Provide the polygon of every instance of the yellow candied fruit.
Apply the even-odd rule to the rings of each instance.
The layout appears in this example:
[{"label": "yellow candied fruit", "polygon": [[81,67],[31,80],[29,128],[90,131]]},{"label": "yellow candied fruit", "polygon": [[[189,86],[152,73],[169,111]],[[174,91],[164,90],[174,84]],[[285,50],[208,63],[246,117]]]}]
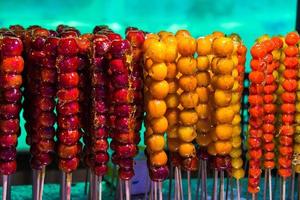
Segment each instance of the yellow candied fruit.
[{"label": "yellow candied fruit", "polygon": [[185,108],[193,108],[197,106],[199,97],[198,96],[196,92],[183,92],[180,96],[180,101],[181,105]]},{"label": "yellow candied fruit", "polygon": [[212,44],[210,39],[203,37],[204,38],[199,38],[197,41],[197,51],[198,55],[203,56],[211,54],[212,50]]},{"label": "yellow candied fruit", "polygon": [[161,80],[163,81],[152,81],[152,82],[149,87],[150,91],[151,94],[153,98],[159,99],[163,99],[168,95],[169,91],[169,85],[167,81],[165,80]]},{"label": "yellow candied fruit", "polygon": [[235,136],[237,137],[232,137],[232,146],[235,148],[239,148],[241,146],[242,142],[242,140],[240,136]]},{"label": "yellow candied fruit", "polygon": [[178,30],[175,35],[176,38],[183,36],[185,37],[190,36],[191,36],[188,30],[187,30],[181,29],[183,30]]},{"label": "yellow candied fruit", "polygon": [[299,112],[300,112],[300,102],[296,102],[296,111]]},{"label": "yellow candied fruit", "polygon": [[166,113],[167,106],[166,105],[165,101],[161,100],[154,99],[150,100],[149,100],[148,104],[147,109],[149,116],[156,118],[161,117]]},{"label": "yellow candied fruit", "polygon": [[215,147],[217,154],[221,155],[225,155],[229,154],[232,148],[232,145],[230,141],[219,141],[219,140],[215,142]]},{"label": "yellow candied fruit", "polygon": [[185,75],[193,75],[197,70],[197,62],[195,58],[191,57],[180,57],[177,62],[177,68],[179,72]]},{"label": "yellow candied fruit", "polygon": [[166,117],[163,116],[159,118],[155,118],[151,119],[150,123],[154,133],[161,134],[162,134],[167,131],[168,126],[168,122],[166,118]]},{"label": "yellow candied fruit", "polygon": [[166,65],[167,64],[160,62],[162,63],[154,63],[150,69],[149,72],[148,71],[150,77],[155,80],[160,81],[164,80],[166,78],[168,69]]},{"label": "yellow candied fruit", "polygon": [[241,125],[236,125],[234,126],[233,127],[233,132],[232,137],[241,136],[242,130]]},{"label": "yellow candied fruit", "polygon": [[234,119],[233,117],[232,124],[233,126],[238,125],[240,125],[241,121],[241,117],[240,114],[235,114]]},{"label": "yellow candied fruit", "polygon": [[179,119],[178,115],[179,115],[178,109],[174,108],[176,109],[168,109],[165,116],[166,116],[166,117],[168,121],[168,126],[171,127],[177,124]]},{"label": "yellow candied fruit", "polygon": [[193,56],[196,51],[197,46],[196,41],[193,37],[185,35],[186,36],[180,36],[176,37],[177,39],[178,52],[183,56]]},{"label": "yellow candied fruit", "polygon": [[231,104],[235,104],[240,103],[241,94],[238,92],[233,92],[232,95]]},{"label": "yellow candied fruit", "polygon": [[300,144],[300,134],[296,134],[294,138],[295,142]]},{"label": "yellow candied fruit", "polygon": [[200,119],[205,119],[209,117],[209,108],[208,104],[199,104],[195,109]]},{"label": "yellow candied fruit", "polygon": [[242,168],[243,164],[243,162],[242,158],[238,157],[240,158],[234,158],[231,160],[231,164],[234,169],[237,169]]},{"label": "yellow candied fruit", "polygon": [[166,103],[166,104],[168,108],[177,108],[179,104],[179,98],[177,94],[175,93],[170,93],[170,95],[169,93],[165,99]]},{"label": "yellow candied fruit", "polygon": [[178,129],[178,136],[181,141],[186,142],[191,142],[195,139],[196,135],[197,135],[195,130],[194,127],[190,126],[180,126]]},{"label": "yellow candied fruit", "polygon": [[232,87],[232,91],[236,92],[237,91],[239,90],[240,85],[238,81],[236,80],[235,80]]},{"label": "yellow candied fruit", "polygon": [[241,106],[239,102],[238,104],[234,104],[230,105],[231,109],[236,113],[239,113],[241,108]]},{"label": "yellow candied fruit", "polygon": [[219,140],[227,140],[231,139],[233,131],[232,125],[228,124],[218,124],[215,129],[216,136],[217,136]]},{"label": "yellow candied fruit", "polygon": [[196,89],[197,85],[197,79],[192,75],[184,75],[180,77],[178,82],[179,84],[179,86],[182,90],[187,91],[194,91]]},{"label": "yellow candied fruit", "polygon": [[[146,37],[146,39],[143,44],[143,52],[146,52],[150,45],[153,43],[159,42],[159,38],[160,39],[158,35],[154,34],[147,34]],[[153,46],[152,48],[154,48]]]},{"label": "yellow candied fruit", "polygon": [[295,128],[295,132],[296,134],[300,134],[300,125],[296,125]]},{"label": "yellow candied fruit", "polygon": [[298,164],[299,165],[295,165],[294,168],[295,172],[299,174],[300,172],[300,165]]},{"label": "yellow candied fruit", "polygon": [[233,88],[234,84],[234,78],[230,75],[219,75],[215,77],[215,87],[222,90],[231,90]]},{"label": "yellow candied fruit", "polygon": [[151,152],[158,152],[163,150],[165,145],[165,140],[163,136],[161,135],[154,134],[152,135],[146,140],[147,146]]},{"label": "yellow candied fruit", "polygon": [[152,166],[163,166],[167,164],[167,154],[163,151],[161,151],[156,153],[150,154],[149,158],[150,156],[150,162]]},{"label": "yellow candied fruit", "polygon": [[155,40],[150,40],[152,41],[148,44],[148,48],[146,50],[146,57],[148,57],[152,59],[155,62],[159,63],[164,62],[166,50],[166,45],[164,43],[154,39]]},{"label": "yellow candied fruit", "polygon": [[178,52],[177,45],[176,43],[174,44],[167,44],[167,47],[165,53],[165,61],[168,62],[174,62],[178,56]]},{"label": "yellow candied fruit", "polygon": [[233,60],[229,58],[221,58],[223,59],[219,59],[216,65],[217,65],[216,70],[215,72],[220,74],[227,75],[231,75],[234,67],[235,66]]},{"label": "yellow candied fruit", "polygon": [[209,89],[206,87],[197,87],[196,90],[197,95],[198,93],[199,99],[199,103],[207,103],[209,99]]},{"label": "yellow candied fruit", "polygon": [[197,59],[197,67],[199,71],[206,71],[210,68],[209,67],[210,62],[208,56],[198,56]]},{"label": "yellow candied fruit", "polygon": [[205,147],[209,145],[212,141],[212,140],[209,134],[198,134],[196,138],[197,145],[198,144],[201,146]]},{"label": "yellow candied fruit", "polygon": [[213,51],[217,56],[221,57],[225,57],[231,55],[233,51],[234,45],[233,47],[233,42],[231,38],[222,37],[218,37],[213,40],[212,47]]},{"label": "yellow candied fruit", "polygon": [[292,149],[294,149],[294,153],[299,154],[300,154],[300,144],[296,143],[298,144],[294,144],[294,148]]},{"label": "yellow candied fruit", "polygon": [[197,85],[200,87],[207,87],[210,83],[210,74],[207,72],[200,72],[196,75]]},{"label": "yellow candied fruit", "polygon": [[214,142],[218,141],[218,137],[217,137],[215,128],[211,130],[209,134],[211,138]]},{"label": "yellow candied fruit", "polygon": [[184,157],[185,158],[190,157],[194,157],[196,155],[196,151],[195,146],[191,143],[182,143],[179,147],[178,151],[180,156]]},{"label": "yellow candied fruit", "polygon": [[232,148],[231,153],[230,151],[230,156],[233,158],[239,158],[242,154],[242,149],[240,148]]},{"label": "yellow candied fruit", "polygon": [[153,61],[149,58],[147,58],[145,62],[145,66],[146,70],[150,70],[153,64]]},{"label": "yellow candied fruit", "polygon": [[232,176],[236,179],[238,180],[244,177],[245,176],[245,172],[244,169],[240,168],[241,169],[233,169],[232,172]]},{"label": "yellow candied fruit", "polygon": [[177,68],[175,63],[168,63],[166,64],[167,68],[167,73],[166,78],[172,79],[176,78],[177,72]]},{"label": "yellow candied fruit", "polygon": [[215,116],[218,123],[232,123],[233,119],[234,119],[235,115],[234,111],[230,108],[232,107],[219,107],[221,108],[217,108]]},{"label": "yellow candied fruit", "polygon": [[226,91],[218,89],[216,91],[215,89],[214,96],[214,104],[215,102],[216,106],[223,107],[230,105],[232,98],[232,93],[230,91]]},{"label": "yellow candied fruit", "polygon": [[197,112],[193,109],[184,109],[184,110],[180,112],[179,117],[181,123],[186,126],[192,125],[196,124],[198,120],[198,116]]}]

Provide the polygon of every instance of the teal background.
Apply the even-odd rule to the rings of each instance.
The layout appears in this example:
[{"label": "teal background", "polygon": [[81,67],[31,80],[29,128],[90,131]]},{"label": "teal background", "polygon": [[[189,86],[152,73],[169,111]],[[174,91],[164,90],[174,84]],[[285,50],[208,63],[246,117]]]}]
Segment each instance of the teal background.
[{"label": "teal background", "polygon": [[[249,49],[254,42],[256,38],[263,34],[269,34],[273,35],[284,34],[295,29],[296,13],[296,0],[199,0],[153,0],[149,1],[137,0],[61,0],[0,0],[0,27],[7,27],[13,24],[20,24],[26,27],[35,24],[54,29],[59,24],[66,24],[77,27],[84,33],[91,32],[95,25],[106,24],[119,33],[124,33],[126,26],[135,26],[146,31],[153,32],[164,30],[175,32],[179,29],[187,29],[196,37],[208,34],[216,30],[228,33],[239,33]],[[25,131],[23,127],[21,136],[18,146],[19,150],[25,150],[29,148],[25,143]]]}]

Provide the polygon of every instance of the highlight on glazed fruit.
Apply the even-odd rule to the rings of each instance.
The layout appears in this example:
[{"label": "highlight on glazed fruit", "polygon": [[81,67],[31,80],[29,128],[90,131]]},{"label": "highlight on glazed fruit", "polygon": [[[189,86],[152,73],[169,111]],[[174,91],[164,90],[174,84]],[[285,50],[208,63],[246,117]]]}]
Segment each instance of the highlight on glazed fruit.
[{"label": "highlight on glazed fruit", "polygon": [[[267,198],[272,199],[278,194],[273,194],[274,173],[280,178],[281,199],[294,198],[296,175],[300,173],[300,120],[299,47],[300,37],[297,32],[290,32],[283,36],[275,36],[263,35],[250,47],[249,74],[246,62],[247,47],[241,37],[236,33],[228,34],[216,31],[204,36],[195,37],[187,30],[179,30],[174,33],[166,31],[150,33],[134,27],[128,27],[123,35],[113,31],[110,27],[103,25],[95,26],[91,33],[82,33],[74,27],[59,24],[55,31],[35,25],[25,28],[19,25],[14,25],[0,29],[0,168],[3,186],[3,200],[8,198],[10,190],[10,178],[17,170],[17,148],[19,134],[26,134],[26,142],[30,147],[28,163],[32,170],[33,182],[33,199],[43,199],[44,186],[47,175],[46,166],[55,165],[61,172],[61,199],[71,199],[72,178],[78,168],[86,167],[89,178],[89,199],[102,199],[103,182],[109,182],[115,191],[116,198],[129,200],[136,182],[140,179],[140,170],[136,164],[136,159],[145,161],[146,179],[145,199],[164,199],[163,181],[169,180],[168,199],[200,199],[217,198],[224,199],[229,190],[236,190],[232,197],[241,199],[246,191],[251,194],[253,199]],[[21,127],[20,113],[23,108],[24,130]],[[118,185],[108,181],[107,176],[112,176],[111,180],[118,180]],[[245,179],[247,183],[247,189],[240,186]],[[194,188],[192,179],[197,180]],[[225,190],[226,179],[228,184]]]}]

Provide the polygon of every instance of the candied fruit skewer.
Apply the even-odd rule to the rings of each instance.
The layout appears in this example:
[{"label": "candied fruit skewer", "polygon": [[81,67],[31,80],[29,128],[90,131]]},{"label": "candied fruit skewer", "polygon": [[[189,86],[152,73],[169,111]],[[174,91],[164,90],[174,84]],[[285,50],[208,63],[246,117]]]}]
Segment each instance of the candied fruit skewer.
[{"label": "candied fruit skewer", "polygon": [[169,85],[166,80],[168,67],[165,62],[167,56],[166,45],[158,35],[154,34],[148,34],[143,46],[145,65],[144,69],[145,81],[145,91],[146,91],[144,99],[146,108],[146,117],[145,122],[146,130],[145,134],[146,154],[148,163],[148,167],[151,180],[155,182],[160,182],[166,179],[168,175],[167,156],[166,152],[164,150],[165,143],[164,134],[168,128],[168,121],[166,117],[166,110],[167,108],[165,99],[169,91]]},{"label": "candied fruit skewer", "polygon": [[[196,170],[198,163],[198,159],[196,155],[196,149],[193,142],[197,135],[196,130],[196,125],[198,120],[203,113],[203,109],[202,105],[198,105],[199,101],[198,95],[196,91],[197,85],[201,85],[203,81],[202,77],[198,77],[197,61],[194,57],[197,48],[197,44],[196,39],[192,37],[188,31],[184,30],[180,30],[176,32],[177,47],[179,55],[177,60],[176,65],[178,72],[178,84],[179,88],[178,92],[179,96],[179,113],[178,120],[179,120],[177,133],[180,144],[179,145],[178,152],[181,158],[181,167],[179,171],[181,175],[181,169],[186,170],[189,176],[191,172]],[[192,189],[188,188],[188,199],[191,199],[191,190]],[[181,187],[182,184],[181,177],[179,179]],[[205,82],[208,79],[204,79]],[[183,190],[180,188],[181,192]],[[190,186],[190,183],[187,184]]]},{"label": "candied fruit skewer", "polygon": [[251,49],[252,61],[255,60],[260,63],[258,66],[252,64],[250,66],[252,70],[249,75],[250,84],[249,91],[249,105],[250,103],[249,112],[249,136],[248,141],[249,147],[248,151],[249,157],[248,185],[248,192],[255,196],[260,190],[259,186],[261,171],[260,164],[261,166],[262,150],[262,146],[263,124],[263,120],[260,116],[264,116],[263,98],[262,95],[264,94],[265,74],[265,70],[266,62],[264,58],[267,54],[266,46],[256,43]]},{"label": "candied fruit skewer", "polygon": [[[281,117],[282,125],[280,128],[279,137],[279,145],[278,172],[282,179],[282,197],[285,198],[286,190],[285,192],[286,179],[292,175],[292,166],[293,150],[297,151],[297,146],[293,146],[294,139],[295,127],[296,98],[291,98],[296,96],[297,88],[297,76],[299,65],[298,56],[299,52],[298,51],[297,44],[300,38],[297,32],[292,32],[287,34],[285,38],[285,43],[288,45],[283,49],[285,56],[284,61],[285,69],[283,73],[283,77],[284,79],[282,85],[284,91],[281,97],[282,104],[280,108],[282,112],[282,119]],[[285,98],[284,99],[285,95],[289,95],[289,98]]]},{"label": "candied fruit skewer", "polygon": [[[108,103],[107,101],[108,97],[107,90],[108,86],[107,73],[107,58],[105,58],[110,46],[110,42],[105,35],[95,35],[92,44],[90,55],[92,63],[89,70],[90,74],[90,85],[91,87],[90,102],[91,107],[89,111],[89,120],[90,128],[85,138],[85,151],[87,164],[92,170],[100,182],[97,188],[101,188],[101,184],[102,177],[106,174],[107,170],[107,163],[109,159],[109,156],[107,152],[108,146],[107,137],[108,139],[108,125],[106,121],[102,121],[108,116]],[[95,195],[95,191],[91,191],[91,195]],[[101,197],[101,190],[99,190],[99,194]]]},{"label": "candied fruit skewer", "polygon": [[240,113],[241,107],[241,101],[243,92],[244,84],[244,75],[245,69],[246,55],[247,49],[238,35],[233,34],[229,37],[233,38],[234,44],[234,59],[237,64],[232,73],[232,74],[237,82],[236,87],[233,87],[233,91],[232,95],[231,104],[232,107],[238,107],[235,109],[235,116],[232,123],[233,127],[233,132],[232,145],[233,147],[230,153],[232,169],[231,170],[231,175],[236,179],[237,189],[237,198],[240,199],[240,179],[245,176],[245,172],[243,168],[242,151],[242,136],[241,111]]},{"label": "candied fruit skewer", "polygon": [[[137,119],[141,116],[142,100],[143,98],[141,90],[142,77],[139,69],[134,66],[133,61],[132,48],[129,41],[121,38],[121,36],[115,33],[106,30],[105,33],[112,43],[109,53],[110,59],[108,72],[109,76],[110,114],[110,122],[111,136],[113,140],[111,143],[111,147],[114,151],[113,158],[113,162],[119,166],[119,178],[121,182],[124,182],[125,186],[125,192],[126,196],[130,195],[129,186],[129,181],[134,175],[134,170],[133,165],[135,156],[138,152],[138,146],[136,145],[140,139],[139,136],[139,131],[141,127],[141,120]],[[125,109],[127,112],[119,112],[118,109]],[[120,83],[124,81],[124,84]]]},{"label": "candied fruit skewer", "polygon": [[204,196],[205,199],[207,195],[206,180],[206,172],[207,160],[209,159],[209,155],[207,151],[209,145],[212,141],[210,134],[211,129],[212,125],[210,111],[212,109],[210,101],[211,101],[211,84],[210,82],[211,78],[211,74],[210,63],[212,55],[212,41],[210,35],[198,38],[197,41],[197,66],[198,72],[196,76],[197,80],[197,86],[196,91],[198,95],[199,99],[199,107],[203,107],[196,126],[196,130],[197,134],[196,141],[198,145],[198,159],[199,161],[197,189],[196,195],[196,199],[198,199],[198,194],[200,190],[200,176],[202,181],[201,188],[201,198]]},{"label": "candied fruit skewer", "polygon": [[[79,104],[79,77],[78,73],[79,63],[79,52],[82,48],[78,44],[77,40],[78,38],[76,30],[61,32],[61,37],[58,44],[58,55],[56,60],[56,64],[58,76],[58,89],[57,93],[58,101],[58,106],[65,109],[58,110],[58,130],[57,135],[59,139],[57,149],[59,160],[58,162],[59,168],[66,176],[66,190],[64,194],[66,198],[70,198],[71,192],[70,186],[72,177],[72,172],[77,169],[80,161],[79,156],[81,152],[81,144],[79,140],[82,134],[80,128],[79,109],[71,109],[71,113],[69,109],[72,104]],[[75,135],[72,141],[64,140],[64,136],[68,137]]]},{"label": "candied fruit skewer", "polygon": [[[213,76],[212,79],[212,85],[214,89],[214,105],[216,109],[214,115],[215,126],[213,131],[213,135],[215,135],[215,140],[214,144],[216,152],[215,163],[215,167],[219,170],[225,170],[230,171],[231,166],[229,154],[232,148],[231,140],[232,140],[233,127],[232,122],[234,118],[235,108],[230,105],[232,98],[232,90],[234,86],[234,77],[232,76],[232,72],[237,63],[234,62],[232,55],[234,47],[232,39],[228,37],[224,36],[219,36],[214,39],[212,43],[212,49],[215,57],[213,58],[211,67],[212,67]],[[219,94],[222,98],[218,98]]]},{"label": "candied fruit skewer", "polygon": [[17,138],[20,133],[19,114],[21,106],[21,93],[20,88],[22,84],[22,72],[24,68],[24,61],[22,57],[23,45],[22,41],[10,32],[2,32],[1,35],[1,43],[0,50],[1,56],[0,75],[1,79],[0,90],[1,99],[0,104],[0,109],[1,113],[0,118],[0,128],[1,132],[0,137],[1,142],[0,155],[0,172],[3,176],[3,195],[4,199],[6,199],[8,188],[9,190],[8,182],[9,176],[15,172],[17,167],[16,158],[16,152]]}]

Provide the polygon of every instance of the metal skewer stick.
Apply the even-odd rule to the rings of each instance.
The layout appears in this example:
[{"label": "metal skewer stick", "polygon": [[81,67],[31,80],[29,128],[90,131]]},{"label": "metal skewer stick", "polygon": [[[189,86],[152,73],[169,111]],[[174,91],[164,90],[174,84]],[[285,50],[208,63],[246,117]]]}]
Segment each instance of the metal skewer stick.
[{"label": "metal skewer stick", "polygon": [[252,200],[256,200],[256,194],[254,193],[252,193]]},{"label": "metal skewer stick", "polygon": [[192,199],[191,195],[192,197],[191,192],[191,171],[189,170],[187,171],[187,175],[188,189],[188,200],[191,200]]},{"label": "metal skewer stick", "polygon": [[129,184],[129,180],[125,180],[125,190],[126,200],[130,200],[130,193]]},{"label": "metal skewer stick", "polygon": [[273,199],[272,196],[272,178],[271,169],[268,169],[268,176],[269,182],[268,180],[269,186],[269,199],[272,200]]},{"label": "metal skewer stick", "polygon": [[39,196],[39,200],[42,200],[43,198],[43,194],[44,184],[45,178],[46,168],[44,165],[41,171],[41,175],[40,186]]},{"label": "metal skewer stick", "polygon": [[282,200],[285,200],[286,198],[286,179],[284,178],[282,178]]},{"label": "metal skewer stick", "polygon": [[98,188],[99,186],[98,191],[98,200],[102,200],[102,176],[99,176],[98,178],[99,184]]},{"label": "metal skewer stick", "polygon": [[239,179],[236,179],[237,191],[237,200],[240,200],[240,184]]},{"label": "metal skewer stick", "polygon": [[36,179],[36,193],[34,194],[36,199],[39,200],[40,194],[40,189],[41,175],[41,170],[36,170],[37,174]]},{"label": "metal skewer stick", "polygon": [[119,188],[120,200],[123,200],[124,195],[123,194],[123,183],[122,179],[119,179]]},{"label": "metal skewer stick", "polygon": [[3,178],[2,182],[3,180],[2,185],[2,200],[7,200],[7,196],[8,184],[8,175],[3,175],[2,179]]},{"label": "metal skewer stick", "polygon": [[60,193],[60,198],[61,200],[65,200],[67,198],[65,197],[66,191],[66,174],[65,172],[61,172],[61,178]]},{"label": "metal skewer stick", "polygon": [[221,170],[220,175],[220,200],[224,200],[224,172],[225,171]]},{"label": "metal skewer stick", "polygon": [[234,196],[233,189],[234,188],[233,181],[233,177],[230,177],[230,199],[233,200],[234,200]]},{"label": "metal skewer stick", "polygon": [[8,175],[7,191],[7,200],[11,200],[11,175]]},{"label": "metal skewer stick", "polygon": [[228,200],[229,186],[229,176],[227,173],[226,180],[226,186],[225,195],[225,199]]},{"label": "metal skewer stick", "polygon": [[175,175],[176,173],[175,177],[176,175],[175,183],[175,187],[176,199],[179,200],[180,200],[181,196],[180,195],[180,188],[179,175],[179,171],[178,167],[175,167]]},{"label": "metal skewer stick", "polygon": [[158,194],[157,189],[158,189],[157,186],[157,181],[154,181],[154,200],[157,200],[157,192]]},{"label": "metal skewer stick", "polygon": [[162,185],[162,181],[160,181],[159,184],[159,200],[163,200],[163,193],[162,189],[163,189]]},{"label": "metal skewer stick", "polygon": [[212,200],[217,200],[217,193],[218,179],[218,172],[216,168],[215,167],[214,174],[214,183],[212,196]]},{"label": "metal skewer stick", "polygon": [[181,168],[178,169],[179,173],[179,180],[180,186],[181,200],[184,200],[183,188],[182,179],[182,172]]},{"label": "metal skewer stick", "polygon": [[197,176],[197,184],[196,191],[195,200],[198,200],[198,198],[200,190],[200,185],[201,171],[201,159],[199,159],[198,171]]},{"label": "metal skewer stick", "polygon": [[263,200],[266,200],[267,188],[267,181],[268,171],[266,168],[264,171],[264,189],[263,196]]},{"label": "metal skewer stick", "polygon": [[71,189],[72,177],[72,173],[66,173],[66,200],[71,200]]}]

